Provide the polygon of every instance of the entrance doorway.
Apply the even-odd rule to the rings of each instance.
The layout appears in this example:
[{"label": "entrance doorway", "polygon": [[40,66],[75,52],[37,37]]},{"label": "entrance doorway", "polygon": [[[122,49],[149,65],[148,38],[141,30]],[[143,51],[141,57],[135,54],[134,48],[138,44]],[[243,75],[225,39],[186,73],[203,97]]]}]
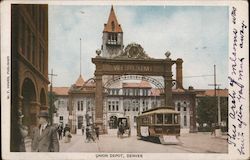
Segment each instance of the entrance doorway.
[{"label": "entrance doorway", "polygon": [[109,120],[109,128],[112,129],[117,129],[117,124],[118,126],[117,121],[117,117],[115,116],[111,116]]}]

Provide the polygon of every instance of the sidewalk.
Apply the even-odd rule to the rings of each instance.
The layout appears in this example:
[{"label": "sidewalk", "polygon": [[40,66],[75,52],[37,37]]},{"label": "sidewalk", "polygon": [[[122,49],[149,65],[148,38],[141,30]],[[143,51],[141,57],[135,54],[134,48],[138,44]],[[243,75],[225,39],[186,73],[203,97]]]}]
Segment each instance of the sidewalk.
[{"label": "sidewalk", "polygon": [[[136,134],[136,130],[132,130],[131,133],[132,133],[131,137],[124,136],[123,138],[117,138],[117,129],[111,129],[113,130],[108,130],[108,134],[100,135],[99,139],[94,142],[86,143],[86,135],[78,135],[72,134],[71,142],[67,143],[64,142],[64,139],[58,141],[60,146],[59,149],[60,152],[108,152],[139,153],[184,153],[188,152],[195,153],[227,153],[228,151],[227,135],[224,134],[220,137],[212,136],[210,132],[187,133],[183,134],[179,137],[181,144],[179,145],[164,145],[150,142],[141,140],[137,138]],[[31,147],[31,139],[26,139],[26,151],[29,152]]]}]

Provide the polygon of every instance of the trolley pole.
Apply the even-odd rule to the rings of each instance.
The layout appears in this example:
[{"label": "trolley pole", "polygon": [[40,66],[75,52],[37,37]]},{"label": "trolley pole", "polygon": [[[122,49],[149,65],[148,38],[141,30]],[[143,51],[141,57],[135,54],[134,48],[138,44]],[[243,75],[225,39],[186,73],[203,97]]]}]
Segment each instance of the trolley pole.
[{"label": "trolley pole", "polygon": [[214,86],[214,93],[215,103],[217,107],[217,114],[218,112],[217,121],[220,128],[221,124],[221,113],[220,102],[220,98],[218,94],[218,101],[217,98],[217,85],[219,88],[220,84],[217,84],[216,81],[216,65],[214,65],[214,84],[209,84],[209,86]]}]

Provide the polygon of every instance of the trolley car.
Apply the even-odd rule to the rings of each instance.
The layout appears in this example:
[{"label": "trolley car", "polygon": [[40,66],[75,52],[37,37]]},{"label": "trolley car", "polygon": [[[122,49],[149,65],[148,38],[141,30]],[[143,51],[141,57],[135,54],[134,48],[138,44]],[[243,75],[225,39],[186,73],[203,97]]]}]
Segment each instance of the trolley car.
[{"label": "trolley car", "polygon": [[157,107],[159,108],[155,108],[142,112],[142,114],[137,117],[137,136],[144,140],[152,141],[157,143],[166,144],[178,144],[181,142],[177,139],[180,135],[180,113],[171,108],[167,107]]}]

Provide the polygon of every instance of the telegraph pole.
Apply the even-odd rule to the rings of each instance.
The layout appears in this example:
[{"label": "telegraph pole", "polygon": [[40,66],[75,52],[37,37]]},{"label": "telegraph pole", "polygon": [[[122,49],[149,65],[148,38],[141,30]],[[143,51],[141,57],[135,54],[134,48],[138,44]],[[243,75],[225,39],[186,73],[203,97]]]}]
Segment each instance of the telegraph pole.
[{"label": "telegraph pole", "polygon": [[50,109],[49,110],[51,111],[49,112],[51,125],[53,124],[53,118],[54,110],[53,103],[52,88],[53,80],[53,76],[58,76],[55,74],[53,74],[53,69],[51,69],[51,73],[47,74],[51,76],[51,80],[50,84],[51,82],[50,87],[50,98],[49,96],[50,100]]},{"label": "telegraph pole", "polygon": [[80,76],[81,74],[81,37],[80,39]]},{"label": "telegraph pole", "polygon": [[217,85],[219,88],[220,84],[217,84],[216,81],[216,65],[214,65],[214,84],[209,84],[209,86],[214,86],[214,90],[215,104],[217,105],[218,111],[217,110],[218,114],[218,124],[220,128],[221,122],[221,115],[220,102],[220,98],[218,95],[218,101],[217,98],[217,94],[216,96],[217,92]]}]

